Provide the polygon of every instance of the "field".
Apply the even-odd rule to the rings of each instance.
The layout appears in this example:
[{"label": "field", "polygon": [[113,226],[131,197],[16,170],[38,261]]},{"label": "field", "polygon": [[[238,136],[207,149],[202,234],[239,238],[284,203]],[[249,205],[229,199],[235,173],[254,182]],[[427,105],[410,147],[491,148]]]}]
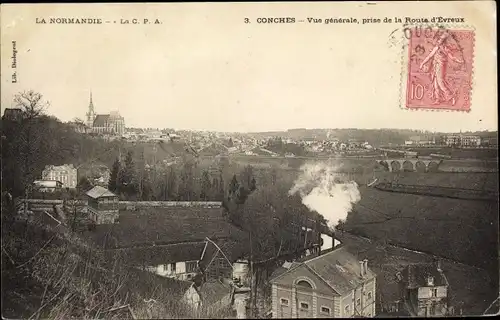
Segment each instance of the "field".
[{"label": "field", "polygon": [[496,259],[498,255],[497,247],[498,239],[498,202],[475,201],[387,192],[381,191],[374,188],[361,187],[361,199],[349,214],[345,226],[346,230],[373,239],[385,239],[390,243],[397,244],[408,248],[433,254],[491,270],[495,270],[498,266]]},{"label": "field", "polygon": [[498,173],[457,173],[439,172],[428,174],[430,173],[403,172],[399,173],[379,172],[376,175],[379,182],[389,182],[393,181],[401,184],[418,185],[438,186],[459,188],[494,191],[498,192]]}]

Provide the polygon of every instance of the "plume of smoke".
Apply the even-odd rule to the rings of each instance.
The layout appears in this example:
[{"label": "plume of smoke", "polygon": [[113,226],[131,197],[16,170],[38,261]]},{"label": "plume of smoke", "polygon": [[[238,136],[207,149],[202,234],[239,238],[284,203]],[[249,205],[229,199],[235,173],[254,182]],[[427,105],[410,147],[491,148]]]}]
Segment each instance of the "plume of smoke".
[{"label": "plume of smoke", "polygon": [[303,204],[312,211],[315,211],[323,216],[328,222],[330,227],[333,228],[337,225],[339,220],[344,221],[355,203],[359,201],[361,198],[357,183],[353,181],[348,181],[347,176],[337,173],[341,166],[334,163],[306,163],[301,168],[301,173],[295,182],[293,187],[288,192],[292,195],[297,193],[301,196]]}]

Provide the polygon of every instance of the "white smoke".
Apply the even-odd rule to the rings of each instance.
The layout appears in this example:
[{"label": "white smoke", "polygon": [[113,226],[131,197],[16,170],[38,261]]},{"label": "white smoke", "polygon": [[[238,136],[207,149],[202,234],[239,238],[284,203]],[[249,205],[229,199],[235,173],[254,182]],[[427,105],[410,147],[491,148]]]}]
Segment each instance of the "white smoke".
[{"label": "white smoke", "polygon": [[302,197],[302,202],[307,208],[320,214],[328,221],[330,227],[333,228],[337,225],[339,220],[344,221],[355,203],[359,201],[361,198],[357,183],[353,181],[348,181],[347,177],[337,172],[341,167],[339,164],[317,163],[306,163],[301,168],[301,173],[288,193],[291,195],[298,193]]}]

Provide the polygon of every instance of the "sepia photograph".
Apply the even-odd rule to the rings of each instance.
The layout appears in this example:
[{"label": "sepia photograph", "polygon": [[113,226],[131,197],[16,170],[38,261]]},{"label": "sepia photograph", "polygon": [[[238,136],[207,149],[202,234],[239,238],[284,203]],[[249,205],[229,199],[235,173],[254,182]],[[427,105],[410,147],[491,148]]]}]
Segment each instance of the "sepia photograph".
[{"label": "sepia photograph", "polygon": [[289,2],[263,2],[2,4],[0,8],[1,52],[1,314],[3,319],[176,319],[383,318],[496,316],[500,310],[498,124],[496,5],[494,1]]}]

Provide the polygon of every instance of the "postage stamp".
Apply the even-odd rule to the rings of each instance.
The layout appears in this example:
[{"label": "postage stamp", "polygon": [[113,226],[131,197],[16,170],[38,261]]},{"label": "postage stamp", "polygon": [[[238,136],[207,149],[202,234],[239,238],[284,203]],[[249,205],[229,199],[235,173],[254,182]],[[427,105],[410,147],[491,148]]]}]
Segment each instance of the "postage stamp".
[{"label": "postage stamp", "polygon": [[406,109],[441,110],[464,111],[468,113],[471,109],[471,101],[474,59],[474,47],[475,33],[473,29],[461,28],[447,28],[440,26],[430,27],[418,26],[405,29],[405,36],[409,41],[403,53],[403,59],[402,90],[402,102]]}]

